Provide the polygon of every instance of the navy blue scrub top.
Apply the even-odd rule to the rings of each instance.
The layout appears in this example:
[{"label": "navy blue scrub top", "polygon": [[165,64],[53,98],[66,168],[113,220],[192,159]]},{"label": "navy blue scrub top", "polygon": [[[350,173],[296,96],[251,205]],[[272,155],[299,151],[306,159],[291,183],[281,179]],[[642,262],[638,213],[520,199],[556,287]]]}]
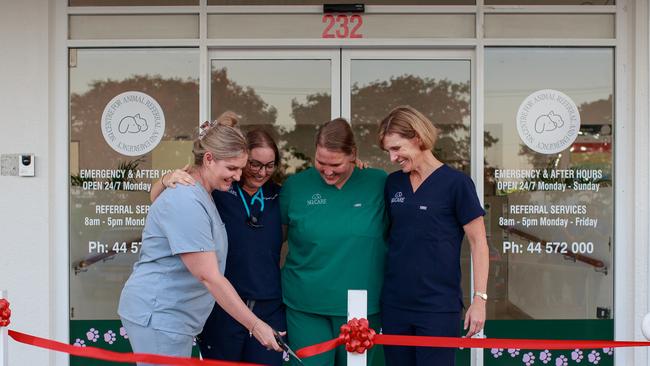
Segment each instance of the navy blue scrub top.
[{"label": "navy blue scrub top", "polygon": [[474,183],[468,176],[444,164],[428,176],[414,194],[408,175],[400,170],[388,176],[385,188],[386,205],[391,223],[389,234],[389,245],[382,298],[383,304],[406,310],[428,312],[457,312],[463,309],[462,297],[460,256],[465,224],[485,214],[478,199]]},{"label": "navy blue scrub top", "polygon": [[[225,225],[229,243],[229,249],[227,258],[225,276],[233,285],[240,297],[251,300],[268,300],[281,298],[280,272],[279,264],[282,241],[282,229],[280,215],[279,196],[280,186],[270,181],[263,185],[262,189],[265,203],[263,213],[258,200],[251,204],[252,197],[244,189],[237,189],[236,183],[226,192],[215,190],[212,194],[218,211]],[[252,215],[256,216],[263,227],[253,228],[247,224],[248,216],[240,195],[240,191],[244,196]]]}]

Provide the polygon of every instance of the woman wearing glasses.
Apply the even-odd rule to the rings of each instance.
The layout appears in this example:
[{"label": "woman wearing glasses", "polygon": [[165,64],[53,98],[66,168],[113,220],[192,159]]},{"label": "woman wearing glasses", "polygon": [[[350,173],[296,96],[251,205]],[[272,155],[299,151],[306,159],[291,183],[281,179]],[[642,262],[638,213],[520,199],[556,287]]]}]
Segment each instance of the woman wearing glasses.
[{"label": "woman wearing glasses", "polygon": [[[212,198],[225,225],[229,244],[225,273],[225,277],[231,282],[239,295],[253,313],[276,330],[284,331],[286,327],[285,314],[280,283],[280,253],[283,240],[278,199],[280,187],[270,179],[281,161],[277,145],[269,134],[262,130],[254,130],[247,133],[249,157],[240,182],[234,182],[227,191],[212,191]],[[240,361],[270,365],[282,365],[282,355],[264,348],[250,336],[249,330],[242,326],[219,306],[215,305],[201,333],[197,338],[203,357],[207,358],[234,361]],[[151,197],[153,201],[165,188],[172,188],[178,183],[185,185],[194,184],[194,180],[182,169],[167,174],[151,188]]]}]

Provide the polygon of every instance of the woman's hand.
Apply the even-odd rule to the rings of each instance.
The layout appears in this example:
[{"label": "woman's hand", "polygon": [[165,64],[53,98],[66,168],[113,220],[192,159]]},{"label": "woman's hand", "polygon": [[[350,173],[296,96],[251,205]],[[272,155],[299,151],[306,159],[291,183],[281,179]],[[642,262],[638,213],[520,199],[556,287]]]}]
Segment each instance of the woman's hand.
[{"label": "woman's hand", "polygon": [[354,163],[356,167],[362,170],[370,167],[368,163],[361,160],[357,158],[358,159],[355,159]]},{"label": "woman's hand", "polygon": [[[273,349],[278,352],[282,352],[283,350],[277,342],[275,338],[274,331],[269,325],[259,319],[253,326],[252,333],[255,338],[265,347],[269,350]],[[282,337],[286,332],[279,332]]]},{"label": "woman's hand", "polygon": [[470,306],[465,314],[464,329],[468,331],[465,337],[471,337],[480,332],[483,328],[485,323],[486,317],[486,301],[482,299],[476,299]]},{"label": "woman's hand", "polygon": [[189,165],[187,165],[182,169],[177,169],[172,172],[165,175],[161,180],[162,183],[165,188],[175,188],[177,183],[184,185],[194,185],[195,181],[193,177],[188,173]]}]

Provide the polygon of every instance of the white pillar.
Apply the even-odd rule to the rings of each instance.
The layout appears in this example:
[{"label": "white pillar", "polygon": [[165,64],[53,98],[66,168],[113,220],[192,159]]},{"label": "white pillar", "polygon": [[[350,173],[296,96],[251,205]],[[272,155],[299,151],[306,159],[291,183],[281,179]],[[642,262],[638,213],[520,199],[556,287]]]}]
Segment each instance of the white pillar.
[{"label": "white pillar", "polygon": [[[8,366],[8,328],[3,326],[0,330],[0,366]],[[7,299],[7,290],[0,290],[0,299]]]},{"label": "white pillar", "polygon": [[[360,319],[361,318],[367,318],[367,290],[348,290],[348,321],[354,318]],[[362,354],[347,352],[347,366],[367,366],[367,351]]]}]

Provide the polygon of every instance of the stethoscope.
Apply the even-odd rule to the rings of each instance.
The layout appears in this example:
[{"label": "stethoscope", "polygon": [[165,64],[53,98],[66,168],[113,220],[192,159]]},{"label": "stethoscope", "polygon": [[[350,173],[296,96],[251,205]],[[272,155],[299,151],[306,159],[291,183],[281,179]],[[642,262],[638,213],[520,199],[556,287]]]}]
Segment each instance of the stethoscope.
[{"label": "stethoscope", "polygon": [[[247,219],[246,223],[251,227],[256,228],[263,227],[263,225],[259,223],[259,218],[251,214],[249,206],[241,189],[239,185],[237,185],[238,192],[241,199],[247,215]],[[265,203],[264,200],[264,196],[262,187],[260,187],[256,193],[252,196],[250,205],[253,206],[256,200],[260,202],[260,216],[264,210]]]}]

